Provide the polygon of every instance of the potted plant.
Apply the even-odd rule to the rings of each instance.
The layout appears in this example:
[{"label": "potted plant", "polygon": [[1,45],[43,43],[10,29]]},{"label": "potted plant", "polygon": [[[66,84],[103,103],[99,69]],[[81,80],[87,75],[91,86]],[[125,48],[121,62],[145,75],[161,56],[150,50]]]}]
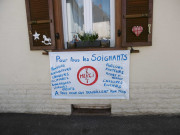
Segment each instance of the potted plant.
[{"label": "potted plant", "polygon": [[78,37],[80,40],[76,42],[75,41],[76,47],[100,47],[101,45],[101,41],[99,40],[97,40],[99,36],[98,37],[98,33],[95,32],[91,33],[87,33],[83,32],[81,33],[77,33]]}]

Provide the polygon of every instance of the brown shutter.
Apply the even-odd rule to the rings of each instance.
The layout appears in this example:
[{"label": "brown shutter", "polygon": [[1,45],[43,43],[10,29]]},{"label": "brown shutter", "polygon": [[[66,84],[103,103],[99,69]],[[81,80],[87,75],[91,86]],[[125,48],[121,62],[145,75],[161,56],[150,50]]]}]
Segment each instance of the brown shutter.
[{"label": "brown shutter", "polygon": [[[27,16],[29,35],[30,45],[30,49],[33,50],[47,50],[56,49],[55,40],[54,26],[53,11],[53,0],[26,0],[26,6]],[[37,32],[40,35],[35,38],[33,35]],[[39,36],[39,40],[38,38]]]},{"label": "brown shutter", "polygon": [[[153,0],[122,0],[123,16],[122,37],[122,46],[126,47],[135,46],[151,46],[152,44],[152,12]],[[137,30],[139,34],[140,32],[143,29],[142,33],[137,36],[138,35],[137,32]],[[132,30],[134,27],[134,33]]]}]

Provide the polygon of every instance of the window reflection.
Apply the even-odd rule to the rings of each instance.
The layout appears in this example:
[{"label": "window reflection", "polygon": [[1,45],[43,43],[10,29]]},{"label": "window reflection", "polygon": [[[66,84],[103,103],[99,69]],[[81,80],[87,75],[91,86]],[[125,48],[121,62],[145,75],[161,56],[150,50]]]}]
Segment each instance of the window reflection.
[{"label": "window reflection", "polygon": [[83,6],[84,8],[83,4],[83,0],[68,0],[66,1],[67,11],[67,15],[68,31],[68,40],[71,41],[73,40],[74,36],[76,36],[76,33],[80,32],[84,30],[83,28],[84,24],[84,17],[83,13],[84,11]]},{"label": "window reflection", "polygon": [[[77,33],[84,31],[86,32],[84,28],[85,28],[86,25],[90,25],[93,27],[87,32],[92,31],[98,33],[99,37],[99,39],[109,39],[111,38],[110,21],[110,0],[91,0],[92,4],[88,5],[88,4],[87,0],[66,0],[67,19],[68,33],[68,41],[74,41],[77,37]],[[87,20],[88,16],[90,18],[88,15],[84,15],[84,4],[86,8],[86,6],[90,6],[90,8],[89,12],[92,16],[92,20],[85,24],[85,19]]]},{"label": "window reflection", "polygon": [[93,11],[93,31],[97,32],[99,34],[99,38],[102,39],[110,39],[110,0],[92,0],[93,5],[92,3],[93,8],[92,13]]}]

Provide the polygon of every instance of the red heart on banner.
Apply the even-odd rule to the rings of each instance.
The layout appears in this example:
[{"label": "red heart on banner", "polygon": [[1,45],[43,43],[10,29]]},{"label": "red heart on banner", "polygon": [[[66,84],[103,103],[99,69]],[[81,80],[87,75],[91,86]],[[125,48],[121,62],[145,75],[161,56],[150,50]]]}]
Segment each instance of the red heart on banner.
[{"label": "red heart on banner", "polygon": [[133,26],[132,29],[132,31],[137,37],[140,36],[140,35],[143,31],[143,27],[141,26]]}]

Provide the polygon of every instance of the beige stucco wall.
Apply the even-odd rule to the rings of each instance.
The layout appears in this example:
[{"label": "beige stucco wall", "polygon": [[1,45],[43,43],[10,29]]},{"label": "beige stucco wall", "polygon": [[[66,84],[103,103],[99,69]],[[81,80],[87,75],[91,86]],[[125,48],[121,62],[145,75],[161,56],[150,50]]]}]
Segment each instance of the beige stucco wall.
[{"label": "beige stucco wall", "polygon": [[150,47],[135,48],[140,50],[140,53],[136,54],[131,54],[130,71],[130,100],[92,100],[55,100],[51,99],[50,81],[49,60],[48,56],[42,55],[42,51],[30,51],[25,7],[25,0],[0,0],[0,112],[23,112],[46,113],[70,114],[70,104],[74,103],[99,104],[112,104],[112,113],[117,114],[166,113],[180,113],[179,101],[180,93],[180,35],[180,19],[179,15],[180,11],[180,0],[154,0],[153,37],[153,45]]}]

